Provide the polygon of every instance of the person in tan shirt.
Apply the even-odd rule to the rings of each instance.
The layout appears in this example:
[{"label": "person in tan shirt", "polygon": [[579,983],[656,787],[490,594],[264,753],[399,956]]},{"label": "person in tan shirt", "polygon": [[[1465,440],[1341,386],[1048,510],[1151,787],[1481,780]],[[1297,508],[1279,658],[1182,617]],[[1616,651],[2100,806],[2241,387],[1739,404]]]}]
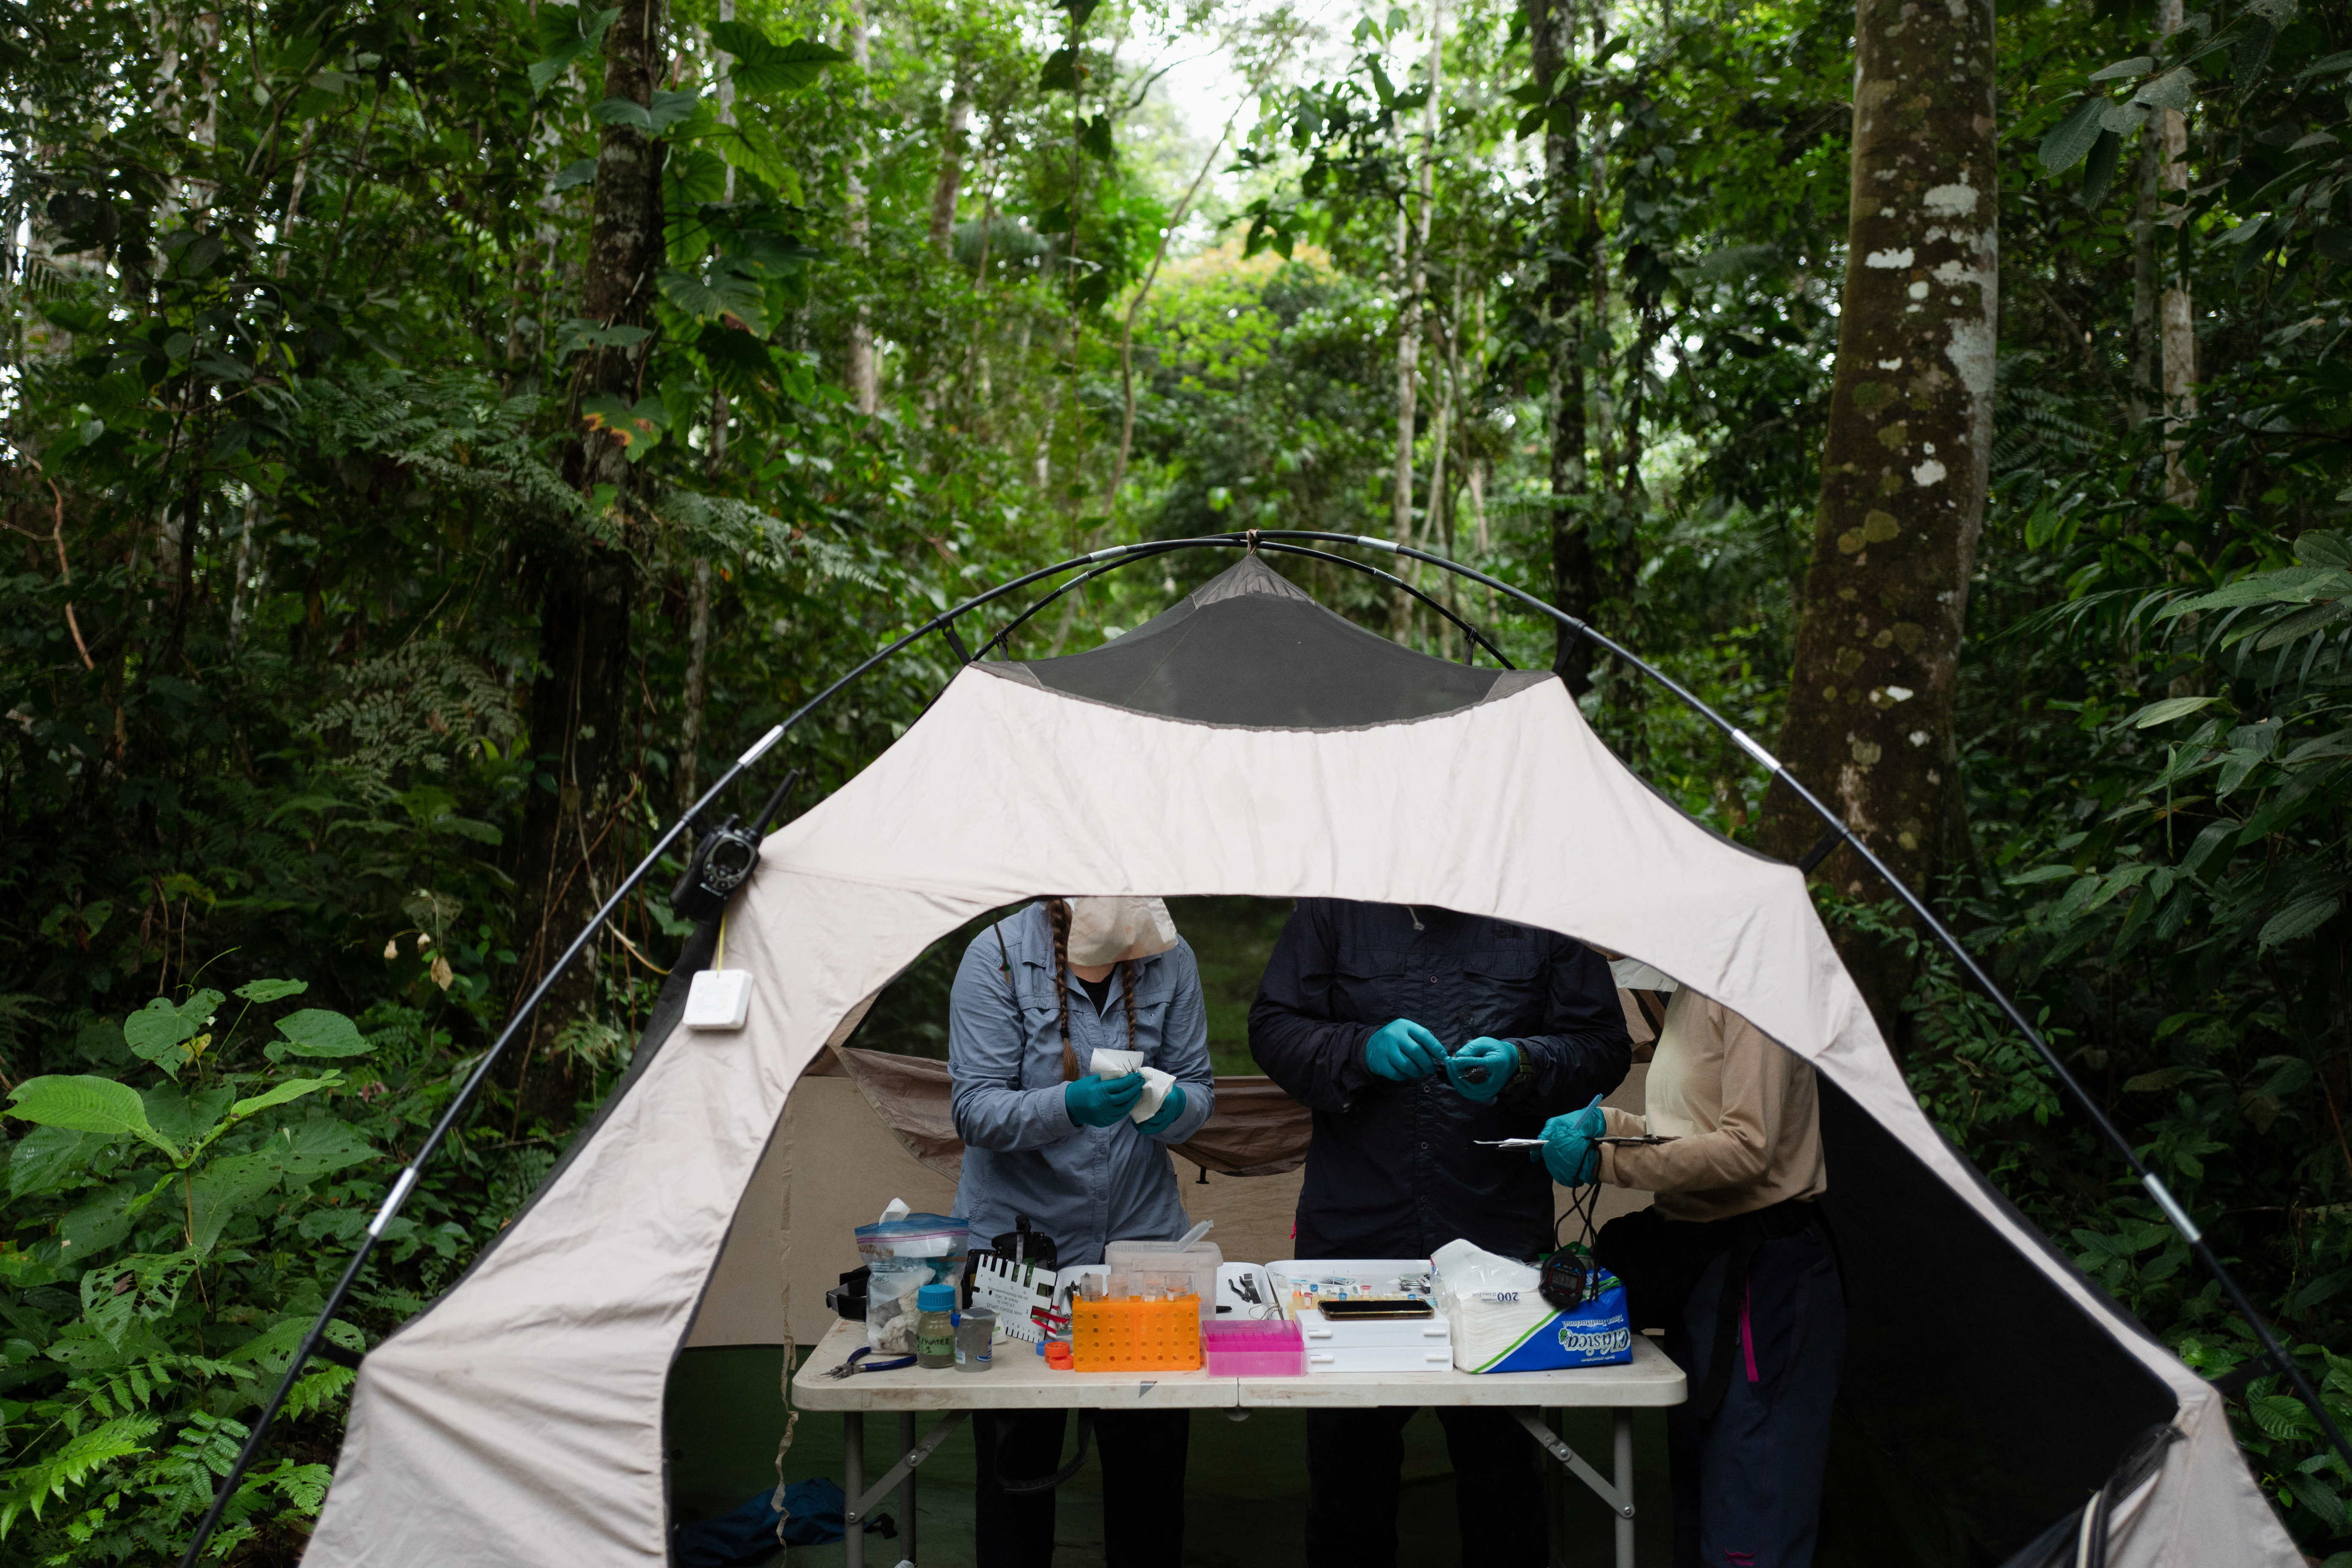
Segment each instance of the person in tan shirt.
[{"label": "person in tan shirt", "polygon": [[1668,1412],[1677,1568],[1810,1568],[1814,1551],[1832,1405],[1844,1339],[1844,1310],[1835,1256],[1814,1202],[1828,1190],[1813,1068],[1729,1009],[1684,988],[1668,1004],[1646,1078],[1644,1115],[1596,1106],[1547,1123],[1543,1160],[1557,1180],[1572,1186],[1598,1182],[1656,1194],[1653,1206],[1605,1226],[1593,1249],[1601,1263],[1625,1280],[1636,1326],[1664,1328],[1665,1350],[1689,1374],[1691,1399]]},{"label": "person in tan shirt", "polygon": [[1646,1115],[1603,1107],[1608,1137],[1657,1136],[1673,1141],[1654,1145],[1600,1145],[1598,1179],[1608,1184],[1654,1193],[1659,1217],[1675,1222],[1710,1222],[1759,1210],[1788,1200],[1811,1201],[1827,1190],[1813,1070],[1804,1060],[1777,1047],[1744,1017],[1686,989],[1675,992],[1654,1049],[1644,1091]]}]

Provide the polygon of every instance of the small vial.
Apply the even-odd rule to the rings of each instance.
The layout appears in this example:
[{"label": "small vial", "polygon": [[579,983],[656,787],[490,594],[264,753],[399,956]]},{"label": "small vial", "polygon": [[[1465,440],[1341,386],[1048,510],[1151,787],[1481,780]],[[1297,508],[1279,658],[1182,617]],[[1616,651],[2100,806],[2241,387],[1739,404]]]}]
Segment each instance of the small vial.
[{"label": "small vial", "polygon": [[954,1363],[958,1372],[979,1373],[990,1370],[992,1363],[992,1339],[996,1324],[996,1314],[988,1309],[976,1308],[961,1314],[954,1331]]},{"label": "small vial", "polygon": [[957,1357],[953,1325],[956,1289],[953,1285],[941,1283],[920,1286],[918,1294],[918,1316],[915,1333],[917,1367],[929,1370],[953,1368]]}]

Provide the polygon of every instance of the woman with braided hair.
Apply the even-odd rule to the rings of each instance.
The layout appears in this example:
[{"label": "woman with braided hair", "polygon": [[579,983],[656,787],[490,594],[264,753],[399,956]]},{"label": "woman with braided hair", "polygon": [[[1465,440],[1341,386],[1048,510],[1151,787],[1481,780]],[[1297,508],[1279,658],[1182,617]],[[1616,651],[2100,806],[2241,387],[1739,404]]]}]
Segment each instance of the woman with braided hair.
[{"label": "woman with braided hair", "polygon": [[[1190,1139],[1213,1109],[1204,1000],[1193,955],[1159,899],[1042,898],[982,933],[967,947],[950,997],[950,1057],[953,1113],[965,1150],[956,1208],[980,1237],[1013,1231],[1019,1217],[1054,1239],[1061,1267],[1102,1263],[1110,1240],[1175,1240],[1191,1227],[1167,1148]],[[1104,1468],[1105,1556],[1111,1568],[1174,1568],[1181,1556],[1186,1411],[1100,1411],[1093,1422]],[[1044,1568],[1053,1561],[1055,1508],[1053,1489],[1016,1489],[1059,1468],[1067,1416],[1064,1410],[976,1412],[973,1426],[980,1461],[975,1509],[977,1560],[982,1568]],[[1153,1071],[1099,1077],[1093,1070],[1096,1051],[1135,1050]]]}]

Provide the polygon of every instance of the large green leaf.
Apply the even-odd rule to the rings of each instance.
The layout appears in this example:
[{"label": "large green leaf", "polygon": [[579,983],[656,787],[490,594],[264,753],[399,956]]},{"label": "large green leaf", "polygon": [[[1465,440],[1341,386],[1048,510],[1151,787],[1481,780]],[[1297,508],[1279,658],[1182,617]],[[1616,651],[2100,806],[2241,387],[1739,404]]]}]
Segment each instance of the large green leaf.
[{"label": "large green leaf", "polygon": [[[121,1243],[128,1236],[134,1218],[133,1206],[139,1195],[132,1184],[119,1184],[100,1191],[59,1218],[55,1231],[59,1247],[59,1264],[75,1271]],[[168,1172],[163,1179],[167,1184],[177,1178]]]},{"label": "large green leaf", "polygon": [[699,96],[692,91],[656,91],[648,107],[620,97],[607,98],[592,108],[590,116],[599,123],[630,125],[653,139],[693,116]]},{"label": "large green leaf", "polygon": [[216,1085],[191,1095],[182,1091],[176,1084],[166,1082],[142,1091],[141,1098],[150,1126],[183,1150],[193,1152],[200,1140],[217,1126],[236,1096],[234,1089]]},{"label": "large green leaf", "polygon": [[278,1083],[261,1095],[237,1100],[230,1109],[230,1117],[238,1120],[246,1119],[264,1110],[281,1105],[316,1091],[335,1087],[342,1081],[339,1074],[331,1074],[328,1078],[291,1079]]},{"label": "large green leaf", "polygon": [[2264,950],[2308,934],[2316,930],[2335,914],[2341,901],[2335,894],[2311,894],[2294,900],[2269,920],[2263,928],[2258,938],[2258,947]]},{"label": "large green leaf", "polygon": [[2101,117],[2110,105],[2105,98],[2095,95],[2086,99],[2075,110],[2046,135],[2040,146],[2038,156],[2047,174],[2056,175],[2086,157],[2101,132]]},{"label": "large green leaf", "polygon": [[365,1054],[375,1047],[361,1035],[353,1022],[342,1014],[322,1009],[303,1009],[278,1021],[277,1028],[289,1043],[287,1048],[296,1055],[318,1058],[341,1058]]},{"label": "large green leaf", "polygon": [[223,997],[221,993],[208,989],[197,991],[181,1004],[159,996],[123,1021],[122,1031],[126,1042],[136,1055],[156,1063],[173,1076],[203,1047],[185,1045],[207,1026]]},{"label": "large green leaf", "polygon": [[28,1079],[12,1090],[7,1113],[41,1125],[100,1134],[110,1139],[128,1135],[144,1141],[178,1161],[183,1151],[152,1127],[139,1093],[119,1081],[88,1075],[51,1075]]},{"label": "large green leaf", "polygon": [[717,268],[707,278],[677,269],[667,269],[658,275],[657,283],[664,299],[677,310],[703,321],[731,314],[755,332],[765,331],[764,289],[758,282],[737,274],[730,268]]},{"label": "large green leaf", "polygon": [[263,1152],[213,1160],[191,1181],[188,1196],[189,1245],[199,1255],[209,1254],[228,1222],[268,1194],[283,1174],[282,1164],[271,1152]]},{"label": "large green leaf", "polygon": [[534,95],[542,91],[558,76],[599,47],[603,36],[620,14],[617,7],[589,14],[573,5],[542,6],[539,15],[546,54],[528,68]]},{"label": "large green leaf", "polygon": [[2147,729],[2194,712],[2219,699],[2212,696],[2168,698],[2147,705],[2133,714],[2130,722],[2134,728]]},{"label": "large green leaf", "polygon": [[308,983],[303,981],[278,979],[259,979],[238,987],[231,994],[240,998],[254,1003],[267,1003],[302,994],[308,990]]},{"label": "large green leaf", "polygon": [[197,1254],[185,1250],[165,1255],[136,1255],[109,1266],[90,1269],[83,1275],[80,1287],[84,1318],[110,1343],[121,1345],[125,1331],[134,1321],[154,1321],[170,1315],[198,1263]]},{"label": "large green leaf", "polygon": [[740,91],[761,95],[798,90],[812,84],[825,66],[848,60],[849,56],[822,44],[799,39],[782,46],[774,45],[759,28],[740,21],[720,23],[711,29],[712,42],[734,58],[730,75]]},{"label": "large green leaf", "polygon": [[340,1121],[318,1117],[280,1130],[257,1152],[273,1161],[290,1184],[299,1184],[319,1175],[375,1159],[380,1153],[353,1126]]},{"label": "large green leaf", "polygon": [[36,1126],[10,1145],[6,1167],[9,1196],[17,1200],[55,1191],[83,1168],[108,1141],[90,1132],[60,1127]]}]

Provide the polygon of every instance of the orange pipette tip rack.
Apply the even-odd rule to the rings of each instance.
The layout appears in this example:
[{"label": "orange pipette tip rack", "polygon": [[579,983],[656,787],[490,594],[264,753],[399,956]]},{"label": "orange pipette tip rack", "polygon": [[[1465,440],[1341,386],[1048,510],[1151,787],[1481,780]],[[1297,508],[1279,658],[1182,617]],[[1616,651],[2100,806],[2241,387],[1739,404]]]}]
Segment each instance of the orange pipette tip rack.
[{"label": "orange pipette tip rack", "polygon": [[1087,1372],[1189,1371],[1202,1365],[1198,1296],[1190,1294],[1167,1300],[1149,1300],[1129,1298],[1073,1301],[1072,1342],[1075,1371]]}]

